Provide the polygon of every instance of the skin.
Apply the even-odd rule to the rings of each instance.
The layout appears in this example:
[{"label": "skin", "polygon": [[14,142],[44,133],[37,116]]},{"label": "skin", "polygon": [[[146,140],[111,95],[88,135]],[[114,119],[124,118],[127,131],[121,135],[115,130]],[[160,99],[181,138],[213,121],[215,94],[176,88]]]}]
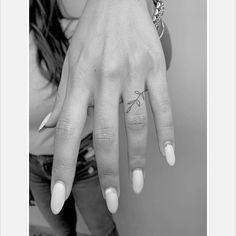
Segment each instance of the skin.
[{"label": "skin", "polygon": [[[85,122],[89,105],[94,107],[94,144],[101,188],[104,195],[106,190],[112,187],[120,195],[119,171],[119,138],[118,134],[119,102],[122,98],[125,115],[126,129],[128,139],[129,169],[131,173],[137,169],[144,170],[146,161],[146,153],[148,122],[145,97],[149,96],[156,128],[160,150],[165,157],[165,145],[169,143],[174,147],[174,129],[166,76],[166,66],[161,43],[151,19],[148,6],[145,0],[95,0],[88,0],[83,11],[69,47],[63,68],[62,77],[58,92],[56,104],[46,127],[52,127],[56,125],[56,129],[52,178],[52,192],[56,182],[62,182],[65,186],[65,199],[67,199],[71,191],[82,132]],[[129,110],[130,104],[139,96],[138,101]],[[135,91],[142,93],[140,97]],[[143,93],[146,89],[149,93]]]}]

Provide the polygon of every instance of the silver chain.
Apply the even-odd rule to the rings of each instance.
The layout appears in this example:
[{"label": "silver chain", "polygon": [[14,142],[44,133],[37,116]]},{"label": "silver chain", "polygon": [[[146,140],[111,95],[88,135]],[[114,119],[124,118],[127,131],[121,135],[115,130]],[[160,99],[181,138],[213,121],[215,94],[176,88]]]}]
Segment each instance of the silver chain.
[{"label": "silver chain", "polygon": [[159,36],[160,40],[161,39],[164,33],[165,27],[165,26],[161,18],[163,16],[164,12],[164,4],[162,0],[153,0],[155,7],[155,9],[153,15],[153,19],[152,19],[155,26],[158,32],[158,29],[161,25],[162,27],[162,31]]}]

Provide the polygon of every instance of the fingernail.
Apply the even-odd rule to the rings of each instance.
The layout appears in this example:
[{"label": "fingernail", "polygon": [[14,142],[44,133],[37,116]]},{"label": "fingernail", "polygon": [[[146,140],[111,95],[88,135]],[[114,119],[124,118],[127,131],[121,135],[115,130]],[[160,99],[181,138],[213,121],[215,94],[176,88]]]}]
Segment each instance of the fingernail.
[{"label": "fingernail", "polygon": [[51,200],[51,209],[52,211],[55,215],[59,213],[64,205],[65,197],[66,192],[64,183],[60,181],[56,182],[56,183],[53,188]]},{"label": "fingernail", "polygon": [[38,132],[41,132],[44,128],[49,119],[51,115],[51,113],[49,113],[43,120],[38,129]]},{"label": "fingernail", "polygon": [[171,144],[167,144],[165,147],[165,155],[167,163],[171,166],[174,166],[175,162],[175,155],[173,147]]},{"label": "fingernail", "polygon": [[105,195],[106,203],[109,211],[113,214],[116,213],[116,212],[118,208],[118,198],[117,191],[113,188],[108,188],[107,190],[106,188]]},{"label": "fingernail", "polygon": [[144,181],[143,173],[142,169],[138,168],[139,169],[135,169],[132,174],[132,178],[133,188],[134,192],[138,194],[141,193],[142,189],[143,189]]}]

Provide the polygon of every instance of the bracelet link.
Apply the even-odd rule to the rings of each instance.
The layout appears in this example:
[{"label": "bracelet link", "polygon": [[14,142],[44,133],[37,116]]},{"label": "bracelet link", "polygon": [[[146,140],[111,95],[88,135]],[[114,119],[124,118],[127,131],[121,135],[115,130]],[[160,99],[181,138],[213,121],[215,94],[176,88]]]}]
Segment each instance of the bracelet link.
[{"label": "bracelet link", "polygon": [[164,11],[164,4],[162,0],[153,0],[155,7],[154,14],[153,12],[153,17],[152,19],[155,26],[157,30],[157,32],[160,25],[162,26],[162,31],[160,35],[159,34],[160,39],[163,35],[164,33],[164,24],[162,20],[161,19],[162,15],[163,17]]}]

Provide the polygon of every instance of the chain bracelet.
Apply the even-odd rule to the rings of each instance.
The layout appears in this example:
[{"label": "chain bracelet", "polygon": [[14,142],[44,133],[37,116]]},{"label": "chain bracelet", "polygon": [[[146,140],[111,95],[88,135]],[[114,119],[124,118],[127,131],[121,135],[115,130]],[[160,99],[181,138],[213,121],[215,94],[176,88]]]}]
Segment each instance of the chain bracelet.
[{"label": "chain bracelet", "polygon": [[163,16],[164,12],[164,4],[162,0],[153,0],[155,7],[154,14],[153,12],[153,17],[152,19],[155,26],[158,32],[158,28],[159,28],[161,24],[162,28],[162,31],[160,35],[159,34],[160,40],[164,33],[165,27],[165,26],[161,18]]}]

